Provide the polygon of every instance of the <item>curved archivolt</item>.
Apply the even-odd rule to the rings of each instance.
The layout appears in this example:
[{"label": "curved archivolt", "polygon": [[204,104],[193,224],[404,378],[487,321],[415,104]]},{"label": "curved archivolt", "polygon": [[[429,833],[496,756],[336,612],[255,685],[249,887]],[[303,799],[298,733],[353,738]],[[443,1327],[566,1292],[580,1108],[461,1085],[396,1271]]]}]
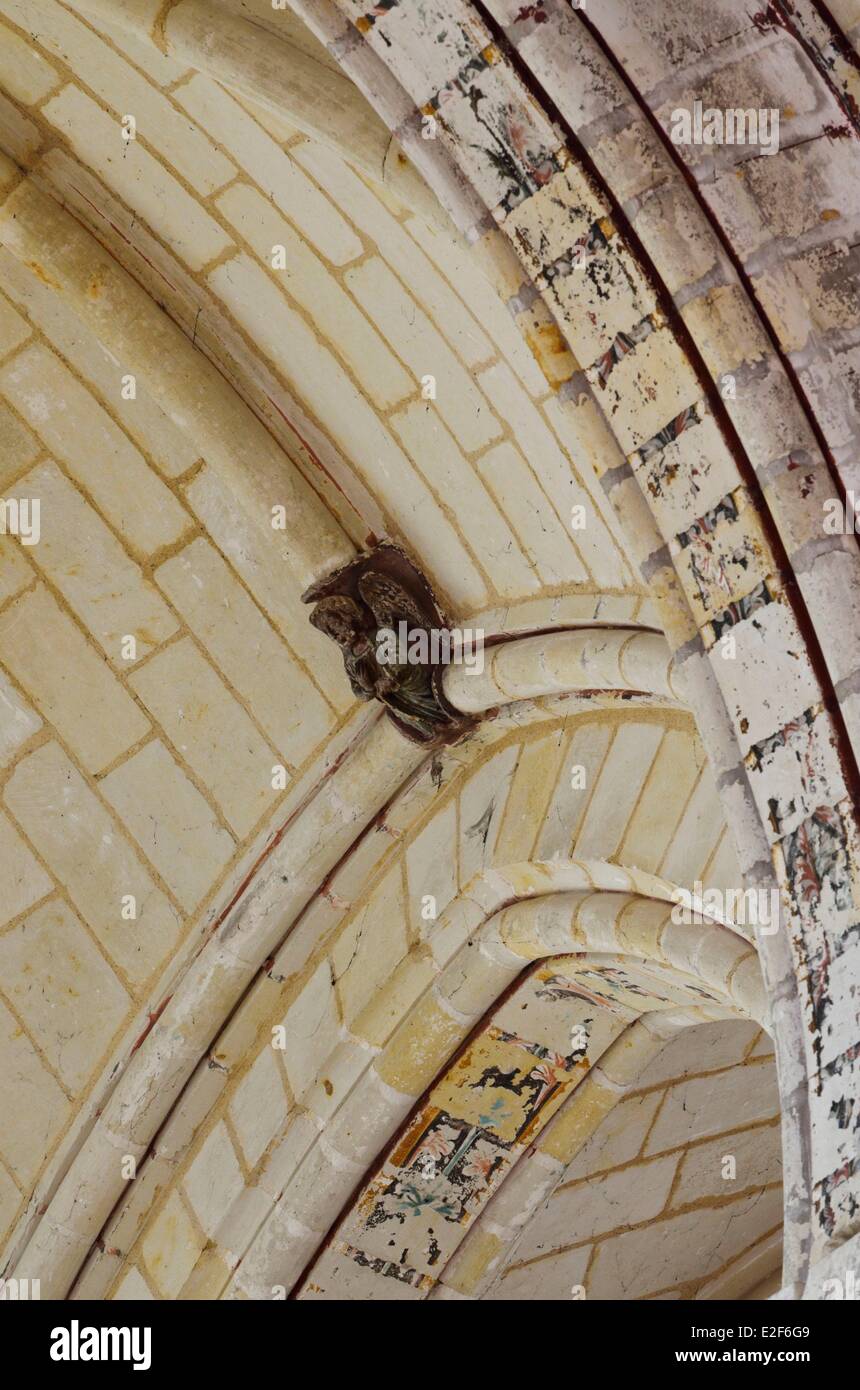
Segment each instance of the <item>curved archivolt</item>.
[{"label": "curved archivolt", "polygon": [[[0,537],[0,842],[11,888],[0,908],[0,1036],[9,1061],[0,1084],[0,1268],[42,1281],[42,1297],[505,1296],[583,1286],[591,1296],[740,1296],[771,1276],[779,1255],[779,1170],[768,1028],[779,1060],[787,1292],[817,1294],[830,1260],[847,1260],[856,1228],[858,564],[848,493],[856,485],[857,35],[852,5],[799,0],[751,17],[737,0],[683,6],[606,0],[593,15],[558,0],[367,7],[349,0],[222,3],[217,0],[0,0],[0,483],[19,509]],[[353,700],[338,650],[308,623],[302,592],[384,537],[409,552],[453,622],[486,634],[485,671],[446,673],[447,698],[482,721],[465,742],[427,757],[375,709]],[[673,140],[678,107],[750,106],[750,89],[780,115],[779,149]],[[411,1218],[398,1183],[433,1183],[451,1163],[437,1228],[401,1261],[385,1242]],[[709,901],[749,887],[780,901],[763,932]],[[626,1276],[652,1228],[666,1251],[648,1288]],[[745,1121],[712,1133],[679,1122],[723,1107]],[[703,895],[708,911],[673,923],[674,890]],[[711,1260],[684,1265],[694,1223],[708,1231]],[[644,1212],[614,1198],[634,1178]],[[585,1053],[568,1036],[593,1011]],[[713,1177],[724,1153],[737,1159],[737,1177]]]},{"label": "curved archivolt", "polygon": [[[414,1018],[405,1020],[374,1065],[381,1079],[396,1090],[415,1086],[417,1076],[433,1064],[432,1044],[446,1045],[473,1016],[456,1012],[498,987],[512,969],[517,975],[416,1107],[297,1288],[297,1297],[387,1297],[386,1280],[395,1280],[401,1297],[432,1297],[467,1236],[477,1248],[458,1261],[470,1291],[495,1272],[503,1246],[496,1233],[488,1248],[476,1231],[487,1203],[505,1204],[504,1185],[556,1115],[568,1129],[579,1087],[590,1081],[585,1108],[598,1115],[619,1099],[618,1078],[635,1079],[650,1048],[657,1051],[676,1028],[742,1015],[735,978],[745,962],[747,984],[756,977],[754,954],[742,937],[728,943],[720,977],[704,979],[678,971],[663,930],[641,932],[634,898],[596,889],[602,865],[581,866],[593,885],[579,894],[551,894],[508,907],[489,919],[454,956],[428,1002],[419,1001]],[[273,1269],[260,1264],[264,1243],[260,1241],[243,1263],[238,1288],[253,1289],[246,1281],[272,1276]],[[341,1167],[329,1143],[323,1145],[324,1161],[313,1165],[316,1199],[330,1169]],[[285,1212],[276,1216],[281,1233],[303,1221],[287,1190],[282,1199]],[[566,932],[582,941],[581,955],[553,955],[551,944]],[[612,955],[588,947],[606,947],[616,933],[626,940],[630,954]],[[363,1130],[369,1116],[353,1104],[353,1125]],[[624,1296],[603,1282],[596,1296]],[[523,973],[518,959],[545,957]],[[667,1179],[676,1167],[670,1160],[660,1172]],[[556,879],[564,881],[565,865],[555,865]],[[342,1144],[351,1127],[335,1128]],[[754,1011],[755,985],[745,1007]],[[726,930],[715,924],[708,929],[716,937]],[[510,872],[510,883],[529,872]],[[456,1277],[444,1289],[463,1287]]]},{"label": "curved archivolt", "polygon": [[[609,712],[559,715],[537,708],[510,713],[466,750],[452,750],[425,768],[321,890],[266,966],[234,1018],[200,1063],[175,1116],[168,1118],[119,1216],[113,1217],[80,1285],[81,1294],[108,1286],[126,1257],[139,1260],[144,1276],[160,1287],[156,1252],[187,1192],[200,1191],[197,1175],[225,1166],[236,1210],[225,1220],[221,1202],[194,1217],[217,1249],[200,1252],[204,1273],[184,1272],[192,1287],[207,1287],[205,1269],[219,1284],[244,1265],[262,1213],[280,1197],[317,1133],[340,1105],[362,1104],[354,1085],[397,1031],[405,1008],[426,995],[450,957],[469,960],[473,934],[487,918],[507,930],[507,917],[494,918],[507,899],[564,888],[555,925],[537,921],[534,930],[557,932],[556,953],[570,949],[574,905],[597,932],[596,885],[614,895],[640,887],[641,895],[624,902],[653,946],[655,927],[670,925],[672,882],[599,864],[564,867],[551,861],[577,845],[614,855],[640,843],[637,828],[650,820],[647,769],[659,747],[676,772],[674,813],[663,800],[665,839],[651,842],[651,864],[673,870],[684,883],[732,881],[731,859],[715,814],[714,792],[685,716],[643,710],[636,733]],[[463,1017],[466,1032],[529,959],[512,955],[504,972],[471,984],[475,998],[464,1004],[456,963],[448,975],[455,1019]],[[400,1096],[383,1084],[379,1102],[385,1122],[389,1096],[395,1124],[446,1061],[425,1030],[416,1049],[416,1077]],[[346,1194],[389,1137],[360,1110],[361,1123],[353,1127],[364,1145],[345,1170]],[[500,874],[491,867],[530,849],[535,831],[520,809],[535,798],[544,806],[544,827],[537,841],[547,861]],[[694,817],[703,832],[693,843],[674,834],[685,815]],[[609,829],[605,808],[615,807],[623,785],[629,810]],[[748,941],[731,933],[733,962],[753,957]],[[584,758],[590,770],[585,788],[574,788],[571,770]],[[630,950],[608,924],[600,949]],[[284,1026],[284,1050],[272,1049],[273,1028]],[[313,1248],[299,1245],[295,1278]],[[640,756],[643,781],[636,790],[633,749]],[[442,1041],[454,1048],[464,1035],[444,1031]],[[138,1245],[141,1216],[158,1195]],[[328,1209],[319,1236],[338,1212]],[[438,865],[450,865],[442,883]]]}]

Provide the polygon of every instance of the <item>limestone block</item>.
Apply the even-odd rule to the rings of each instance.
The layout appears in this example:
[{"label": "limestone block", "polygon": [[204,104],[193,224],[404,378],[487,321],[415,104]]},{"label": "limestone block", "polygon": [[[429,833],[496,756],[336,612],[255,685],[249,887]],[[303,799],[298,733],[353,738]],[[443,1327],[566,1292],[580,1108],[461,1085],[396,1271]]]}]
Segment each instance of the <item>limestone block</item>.
[{"label": "limestone block", "polygon": [[808,711],[798,720],[755,746],[746,760],[750,787],[769,837],[776,839],[795,830],[818,806],[826,803],[831,796],[838,801],[844,794],[844,782],[837,751],[836,732],[830,717],[824,710]]},{"label": "limestone block", "polygon": [[95,33],[53,0],[40,0],[34,5],[18,0],[6,0],[4,10],[53,56],[64,62],[72,74],[100,96],[113,110],[117,123],[126,112],[134,114],[140,136],[163,154],[168,163],[204,197],[234,177],[235,168],[222,152],[217,149],[200,128],[183,119],[171,102]]},{"label": "limestone block", "polygon": [[494,1286],[487,1296],[490,1301],[522,1301],[524,1297],[566,1302],[572,1297],[573,1291],[583,1285],[592,1252],[592,1245],[585,1245],[541,1261],[535,1266],[515,1267],[506,1273],[499,1283]]},{"label": "limestone block", "polygon": [[298,765],[329,730],[332,715],[320,693],[214,547],[201,537],[156,570],[156,581],[249,708],[256,721],[288,765]]},{"label": "limestone block", "polygon": [[444,323],[448,339],[469,367],[488,360],[492,354],[491,339],[533,396],[543,396],[546,391],[546,378],[517,330],[512,314],[505,304],[502,286],[498,289],[482,267],[476,249],[468,250],[415,216],[405,223],[409,234],[426,255],[420,258],[404,243],[398,226],[387,219],[377,233],[377,243],[388,264],[399,273],[406,273],[412,291],[429,309],[436,321]]},{"label": "limestone block", "polygon": [[632,215],[632,225],[672,296],[705,277],[715,265],[716,251],[708,228],[681,185],[673,179],[660,184],[642,196],[640,205]]},{"label": "limestone block", "polygon": [[645,0],[607,0],[607,4],[601,7],[600,28],[611,49],[624,57],[626,67],[636,85],[648,90],[665,77],[673,75],[703,58],[711,49],[752,28],[752,22],[747,15],[738,15],[729,0],[697,0],[678,11],[661,11],[657,16]]},{"label": "limestone block", "polygon": [[12,353],[24,343],[31,334],[31,330],[25,319],[17,312],[5,296],[0,296],[0,354],[6,356]]},{"label": "limestone block", "polygon": [[[193,479],[186,492],[189,503],[230,566],[245,583],[252,596],[318,686],[325,686],[325,695],[319,695],[333,707],[342,711],[354,706],[355,700],[345,683],[342,660],[332,643],[310,625],[297,594],[283,583],[283,568],[286,555],[290,553],[270,526],[264,532],[250,515],[236,504],[235,496],[212,468],[203,468]],[[285,493],[280,492],[282,506]]]},{"label": "limestone block", "polygon": [[[43,344],[26,349],[0,372],[0,390],[27,419],[47,446],[85,489],[130,546],[146,555],[176,541],[190,523],[190,518],[109,415],[77,379]],[[114,403],[118,412],[121,404],[119,371],[114,374]]]},{"label": "limestone block", "polygon": [[225,1125],[221,1123],[212,1130],[186,1172],[183,1181],[184,1192],[204,1232],[209,1236],[213,1235],[224,1215],[243,1188],[244,1184],[239,1164]]},{"label": "limestone block", "polygon": [[[175,423],[195,430],[200,450],[228,481],[248,509],[270,525],[272,503],[284,505],[291,522],[290,549],[284,553],[290,570],[302,588],[329,568],[348,559],[352,551],[344,535],[306,483],[286,462],[281,448],[216,369],[134,281],[114,263],[80,225],[27,180],[7,200],[0,215],[0,238],[23,260],[34,260],[51,282],[63,290],[105,342],[134,371],[146,376],[149,390]],[[62,253],[52,250],[54,232]],[[172,371],[164,372],[163,361],[170,360]],[[193,231],[193,223],[184,221],[185,231]]]},{"label": "limestone block", "polygon": [[[178,623],[149,579],[145,578],[107,527],[52,460],[28,472],[18,485],[18,495],[40,501],[40,533],[37,552],[40,566],[104,650],[115,670],[128,666],[130,660],[142,659],[177,631]],[[133,638],[133,652],[126,644]]]},{"label": "limestone block", "polygon": [[[25,593],[0,615],[0,627],[5,663],[46,719],[50,720],[88,770],[96,772],[110,765],[118,755],[127,751],[149,731],[149,723],[84,636],[43,587]],[[75,682],[68,681],[68,670],[75,670]]]},{"label": "limestone block", "polygon": [[[799,378],[814,410],[817,419],[829,444],[835,449],[850,448],[856,438],[860,421],[860,347],[835,345],[828,355],[822,350],[798,371]],[[840,472],[847,486],[860,491],[860,470],[850,455],[841,461]]]},{"label": "limestone block", "polygon": [[[565,858],[569,856],[613,732],[607,725],[595,722],[576,729],[561,761],[557,781],[549,801],[536,851],[539,859]],[[578,768],[583,770],[574,777],[574,770]]]},{"label": "limestone block", "polygon": [[578,1151],[564,1173],[565,1182],[573,1182],[590,1174],[600,1173],[624,1165],[637,1156],[662,1099],[662,1092],[655,1090],[647,1094],[622,1097]]},{"label": "limestone block", "polygon": [[222,809],[227,823],[243,839],[276,801],[277,793],[272,786],[276,756],[245,712],[191,640],[182,637],[132,673],[128,682],[168,735],[176,749]]},{"label": "limestone block", "polygon": [[9,408],[5,403],[0,402],[0,485],[5,485],[11,494],[17,490],[17,480],[28,464],[35,460],[41,451],[41,446],[32,432]]},{"label": "limestone block", "polygon": [[684,531],[691,521],[712,509],[722,497],[736,486],[739,480],[737,469],[713,417],[699,402],[692,412],[684,413],[683,426],[672,439],[658,438],[630,456],[632,467],[664,536],[672,536]]},{"label": "limestone block", "polygon": [[[741,752],[747,753],[752,745],[781,728],[817,701],[818,693],[814,675],[806,660],[803,642],[790,609],[781,600],[766,604],[735,624],[731,630],[737,644],[735,657],[724,657],[719,644],[711,647],[708,657],[718,683],[724,694],[728,711],[737,731]],[[762,689],[762,671],[769,672],[766,688]]]},{"label": "limestone block", "polygon": [[345,1023],[350,1026],[407,951],[407,908],[404,902],[400,869],[396,865],[381,880],[341,933],[332,952],[332,968]]},{"label": "limestone block", "polygon": [[314,1267],[313,1279],[304,1287],[300,1295],[301,1300],[345,1299],[352,1301],[415,1301],[426,1296],[430,1281],[420,1283],[412,1270],[403,1268],[384,1258],[368,1256],[349,1247],[344,1248],[338,1244],[324,1251]]},{"label": "limestone block", "polygon": [[47,1152],[68,1117],[70,1106],[66,1095],[55,1078],[40,1059],[32,1043],[13,1014],[0,1001],[0,1035],[7,1064],[0,1074],[0,1098],[7,1121],[0,1137],[0,1151],[14,1176],[23,1188],[33,1182]]},{"label": "limestone block", "polygon": [[334,991],[330,961],[322,961],[283,1017],[282,1026],[285,1031],[286,1046],[281,1054],[293,1094],[300,1098],[317,1077],[329,1054],[342,1036]]},{"label": "limestone block", "polygon": [[729,603],[746,597],[762,585],[772,567],[770,549],[756,511],[745,489],[740,488],[721,499],[713,510],[702,515],[670,542],[670,550],[694,616],[699,625],[726,608]]},{"label": "limestone block", "polygon": [[[42,747],[18,764],[5,789],[5,801],[55,874],[116,965],[135,983],[142,983],[160,965],[176,943],[181,928],[176,913],[139,860],[132,845],[59,747],[53,742]],[[123,910],[129,895],[133,898],[134,917],[129,919]]]},{"label": "limestone block", "polygon": [[547,506],[546,497],[533,471],[516,448],[507,440],[482,454],[477,466],[489,492],[496,498],[501,508],[511,519],[524,554],[543,583],[554,586],[586,579],[587,571],[558,515]]},{"label": "limestone block", "polygon": [[756,1234],[763,1234],[779,1225],[781,1218],[781,1190],[775,1187],[765,1192],[738,1198],[736,1202],[708,1209],[699,1209],[604,1241],[599,1246],[587,1279],[588,1296],[592,1298],[636,1298],[714,1272],[747,1245]]},{"label": "limestone block", "polygon": [[[243,184],[235,184],[217,199],[217,206],[244,241],[250,245],[257,257],[271,272],[272,283],[280,286],[310,317],[321,337],[334,344],[368,396],[384,411],[414,391],[414,383],[372,326],[374,315],[372,304],[368,321],[331,273],[322,260],[256,190]],[[272,268],[275,247],[284,247],[284,267]]]},{"label": "limestone block", "polygon": [[[537,407],[533,405],[507,365],[500,363],[480,374],[480,384],[498,413],[507,424],[550,500],[566,531],[570,530],[570,504],[587,502],[583,485],[569,458],[559,446],[559,440]],[[594,526],[597,520],[593,516],[588,519]]]},{"label": "limestone block", "polygon": [[[242,255],[216,269],[209,278],[224,302],[272,355],[311,408],[316,410],[347,457],[360,457],[368,484],[380,490],[385,509],[393,516],[407,539],[418,545],[419,518],[434,510],[432,493],[407,462],[404,455],[365,399],[359,394],[328,349],[323,348],[304,321],[284,303],[274,302],[266,274]],[[436,571],[443,583],[460,602],[475,603],[485,600],[486,588],[450,522],[440,516]]]},{"label": "limestone block", "polygon": [[[758,1127],[694,1147],[682,1158],[678,1183],[673,1193],[672,1206],[679,1206],[698,1199],[706,1193],[718,1197],[771,1183],[779,1176],[781,1164],[781,1137],[778,1123]],[[725,1179],[722,1174],[723,1158],[728,1153],[735,1159],[737,1177]]]},{"label": "limestone block", "polygon": [[196,906],[216,876],[232,857],[235,844],[227,832],[219,826],[210,807],[174,761],[164,744],[155,740],[113,771],[102,781],[104,795],[184,908],[189,912]]},{"label": "limestone block", "polygon": [[[165,478],[180,476],[197,462],[199,455],[194,439],[181,433],[154,401],[143,379],[136,379],[134,400],[124,398],[121,365],[50,285],[28,270],[5,248],[0,249],[0,272],[7,292],[100,400],[114,408],[124,430]],[[115,463],[114,452],[125,448],[119,432],[111,430],[109,420],[89,402],[85,422],[91,450],[109,434],[100,468],[109,476]],[[73,431],[68,439],[62,430],[55,429],[52,446],[55,455],[66,461],[72,469],[87,470],[87,455]],[[126,448],[121,473],[125,487],[141,486],[145,474],[132,450]],[[94,472],[77,474],[110,513],[115,490],[101,485],[101,474]],[[164,525],[165,500],[162,496],[162,506],[155,508],[155,517],[125,514],[126,528],[131,525],[136,545],[145,534],[143,528],[154,520]],[[61,398],[81,400],[83,394],[72,375],[62,377]],[[56,373],[59,361],[52,358],[49,363]],[[47,359],[42,358],[40,366],[44,371]]]},{"label": "limestone block", "polygon": [[24,557],[25,553],[17,540],[7,535],[0,535],[0,603],[4,603],[11,597],[33,582],[34,572]]},{"label": "limestone block", "polygon": [[4,925],[17,917],[54,890],[54,883],[36,859],[6,815],[0,813],[0,844],[6,869],[5,882],[6,890],[0,911],[0,922]]},{"label": "limestone block", "polygon": [[691,749],[691,741],[686,732],[669,729],[657,755],[640,801],[628,825],[621,850],[622,860],[646,871],[655,872],[675,839],[679,807],[685,804],[699,776],[699,767]]},{"label": "limestone block", "polygon": [[575,161],[568,159],[540,190],[516,206],[505,221],[505,231],[534,277],[542,274],[546,266],[575,245],[589,230],[593,224],[609,213],[608,205],[591,185]]},{"label": "limestone block", "polygon": [[5,153],[9,155],[18,167],[27,168],[34,162],[42,143],[39,130],[35,123],[22,115],[16,106],[4,95],[0,92],[0,145]]},{"label": "limestone block", "polygon": [[807,565],[799,566],[798,582],[805,601],[814,617],[830,675],[835,683],[850,677],[860,667],[860,633],[855,633],[850,617],[856,611],[860,595],[860,569],[856,548],[846,549],[833,549],[819,555]]},{"label": "limestone block", "polygon": [[357,1035],[352,1035],[341,1040],[319,1066],[317,1079],[305,1094],[303,1103],[307,1105],[308,1110],[318,1121],[327,1122],[338,1112],[345,1099],[368,1070],[378,1048]]},{"label": "limestone block", "polygon": [[771,1117],[778,1113],[779,1102],[773,1067],[766,1064],[757,1064],[750,1068],[738,1068],[681,1081],[669,1090],[645,1145],[645,1153],[650,1155],[732,1128],[739,1128]]},{"label": "limestone block", "polygon": [[599,365],[588,369],[587,376],[624,452],[628,454],[652,438],[683,410],[693,404],[701,393],[698,381],[678,342],[666,326],[649,333],[632,351],[627,351],[614,365],[605,380],[601,380]]},{"label": "limestone block", "polygon": [[120,119],[111,117],[81,91],[69,85],[44,106],[44,114],[54,127],[66,136],[76,153],[99,174],[155,229],[165,237],[182,260],[193,269],[198,269],[227,248],[230,240],[219,225],[163,166],[149,154],[141,142],[122,140]]},{"label": "limestone block", "polygon": [[657,306],[652,286],[616,238],[611,236],[604,251],[596,251],[588,255],[581,266],[575,265],[569,274],[557,274],[550,281],[547,297],[562,325],[567,339],[576,358],[584,364],[592,364],[619,333],[629,331]]},{"label": "limestone block", "polygon": [[146,1282],[136,1267],[131,1266],[120,1282],[112,1296],[113,1300],[138,1302],[153,1300],[154,1296]]},{"label": "limestone block", "polygon": [[345,273],[346,284],[418,381],[428,373],[436,377],[437,407],[457,440],[468,453],[484,447],[499,436],[499,426],[475,387],[427,316],[421,311],[392,273],[378,257],[362,261],[362,265]]},{"label": "limestone block", "polygon": [[0,670],[0,765],[6,765],[14,758],[18,750],[42,725],[42,721],[32,708],[11,683],[5,674]]},{"label": "limestone block", "polygon": [[506,515],[493,496],[493,479],[488,467],[487,486],[483,486],[480,474],[464,457],[459,446],[440,417],[441,412],[424,400],[410,404],[393,416],[391,423],[405,449],[425,479],[431,480],[437,495],[455,503],[462,516],[481,514],[484,531],[481,563],[498,593],[513,598],[540,589],[540,580],[533,562],[526,556],[517,535],[519,527],[519,508]]},{"label": "limestone block", "polygon": [[260,1187],[273,1202],[278,1198],[294,1174],[300,1162],[311,1146],[318,1133],[318,1123],[308,1113],[294,1109],[289,1119],[284,1136],[273,1146],[263,1162],[258,1181]]},{"label": "limestone block", "polygon": [[[30,1029],[63,1082],[75,1093],[81,1089],[125,1016],[130,1000],[125,991],[68,906],[55,900],[33,911],[24,922],[0,937],[0,961],[6,994]],[[86,997],[90,1006],[82,1016],[81,999]]]},{"label": "limestone block", "polygon": [[[658,139],[643,115],[634,110],[628,124],[602,135],[590,148],[589,153],[603,176],[610,185],[619,203],[623,205],[634,199],[641,199],[665,182],[667,174],[666,158]],[[620,105],[625,96],[623,86],[608,76],[604,81],[607,98],[610,93]],[[607,61],[596,47],[589,54],[589,62]],[[576,77],[581,80],[581,68]],[[595,76],[591,81],[596,87]]]},{"label": "limestone block", "polygon": [[141,1252],[144,1268],[164,1298],[177,1298],[204,1245],[204,1240],[196,1230],[178,1194],[173,1192],[149,1229],[142,1242]]},{"label": "limestone block", "polygon": [[851,330],[859,324],[858,289],[860,282],[860,253],[842,240],[787,259],[780,267],[765,271],[753,279],[755,289],[785,351],[794,352],[804,348],[811,333],[825,333],[837,329]]},{"label": "limestone block", "polygon": [[687,302],[682,311],[682,316],[696,343],[712,376],[716,379],[735,370],[743,363],[760,361],[769,353],[769,343],[755,310],[740,286],[735,284],[717,287]]},{"label": "limestone block", "polygon": [[575,852],[578,858],[612,859],[620,845],[628,820],[641,792],[662,737],[662,730],[659,725],[641,723],[618,727],[612,747],[595,785],[576,841]]},{"label": "limestone block", "polygon": [[361,243],[343,218],[286,153],[249,117],[229,94],[202,74],[198,74],[181,90],[180,101],[239,161],[242,169],[265,191],[296,225],[312,245],[336,265],[346,264],[361,254]]},{"label": "limestone block", "polygon": [[[0,45],[0,83],[12,97],[26,106],[34,105],[44,98],[60,80],[57,70],[18,33],[3,24]],[[11,17],[20,19],[17,8],[6,8]],[[29,22],[33,23],[32,11]]]},{"label": "limestone block", "polygon": [[418,1096],[465,1036],[472,1020],[454,1014],[431,990],[421,1000],[408,1019],[398,1030],[383,1051],[375,1066],[379,1076],[386,1085],[403,1094]]},{"label": "limestone block", "polygon": [[833,139],[828,132],[820,141],[812,140],[794,148],[782,149],[773,157],[750,161],[745,169],[747,189],[770,236],[795,241],[816,230],[820,235],[829,224],[836,224],[831,229],[839,232],[839,222],[850,223],[860,215],[860,199],[850,145],[842,139]]},{"label": "limestone block", "polygon": [[604,1174],[557,1190],[541,1213],[530,1224],[516,1251],[518,1262],[544,1255],[562,1246],[574,1246],[621,1226],[633,1225],[650,1221],[661,1212],[668,1198],[678,1163],[677,1156],[668,1156],[651,1162],[638,1163],[633,1171],[626,1169],[614,1174]]}]

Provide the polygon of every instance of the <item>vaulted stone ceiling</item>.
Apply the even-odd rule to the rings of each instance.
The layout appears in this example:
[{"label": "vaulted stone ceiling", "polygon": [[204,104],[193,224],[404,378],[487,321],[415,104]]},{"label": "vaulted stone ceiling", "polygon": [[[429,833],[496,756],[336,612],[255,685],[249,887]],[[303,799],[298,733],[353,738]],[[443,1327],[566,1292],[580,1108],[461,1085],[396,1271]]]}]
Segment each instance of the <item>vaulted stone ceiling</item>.
[{"label": "vaulted stone ceiling", "polygon": [[[821,1294],[822,1280],[848,1266],[858,1223],[857,763],[860,656],[856,535],[823,525],[858,485],[858,5],[803,1],[750,16],[737,0],[687,4],[438,1],[373,7],[337,0],[0,0],[0,485],[40,528],[0,533],[0,1030],[0,1271],[70,1299],[709,1299]],[[474,721],[465,736],[423,744],[350,688],[337,645],[309,622],[306,589],[388,540],[418,566],[451,624],[485,634],[483,673],[448,667],[439,699]],[[696,105],[778,111],[780,149],[671,140],[673,112]],[[736,898],[745,886],[780,904],[775,921],[749,922]],[[679,889],[704,909],[678,920]]]}]

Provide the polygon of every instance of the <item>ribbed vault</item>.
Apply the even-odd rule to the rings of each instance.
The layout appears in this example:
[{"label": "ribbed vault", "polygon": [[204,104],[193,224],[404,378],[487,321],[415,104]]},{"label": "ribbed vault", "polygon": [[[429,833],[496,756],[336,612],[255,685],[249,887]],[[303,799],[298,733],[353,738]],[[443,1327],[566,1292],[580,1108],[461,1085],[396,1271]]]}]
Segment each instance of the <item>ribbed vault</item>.
[{"label": "ribbed vault", "polygon": [[[0,1025],[12,1062],[1,1083],[0,1220],[4,1272],[41,1280],[44,1298],[438,1298],[663,1297],[767,1296],[785,1239],[785,1289],[815,1297],[824,1270],[845,1259],[857,1226],[857,748],[860,687],[856,534],[821,521],[857,484],[857,29],[854,3],[777,5],[752,18],[735,0],[689,6],[464,0],[368,8],[351,0],[239,0],[0,0],[0,481],[5,496],[42,508],[39,542],[0,533],[0,835],[11,886],[0,924]],[[426,751],[350,693],[337,648],[309,623],[304,590],[383,538],[406,550],[452,622],[486,634],[484,673],[445,672],[446,699],[478,721],[462,742]],[[696,102],[779,110],[780,149],[672,143],[672,111]],[[725,913],[678,925],[672,896],[750,888],[779,898],[778,920],[757,932]],[[406,1183],[438,1207],[433,1231],[407,1237]],[[656,1233],[652,1279],[625,1279],[625,1256]],[[714,1177],[730,1145],[738,1177]],[[691,1261],[689,1230],[708,1234]]]}]

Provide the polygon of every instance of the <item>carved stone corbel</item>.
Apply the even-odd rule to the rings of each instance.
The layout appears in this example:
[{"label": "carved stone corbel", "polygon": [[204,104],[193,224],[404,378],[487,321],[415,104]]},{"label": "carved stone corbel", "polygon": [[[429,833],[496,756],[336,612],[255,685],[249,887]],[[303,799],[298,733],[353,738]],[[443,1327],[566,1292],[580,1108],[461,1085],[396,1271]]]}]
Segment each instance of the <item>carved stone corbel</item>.
[{"label": "carved stone corbel", "polygon": [[444,662],[418,659],[412,654],[423,647],[429,653],[439,646],[439,635],[452,632],[435,598],[431,586],[404,551],[391,542],[382,542],[309,587],[302,596],[303,602],[315,604],[309,621],[339,645],[353,692],[361,700],[377,699],[385,706],[394,725],[410,740],[428,745],[453,744],[477,725],[477,718],[460,713],[446,700],[442,686]]}]

